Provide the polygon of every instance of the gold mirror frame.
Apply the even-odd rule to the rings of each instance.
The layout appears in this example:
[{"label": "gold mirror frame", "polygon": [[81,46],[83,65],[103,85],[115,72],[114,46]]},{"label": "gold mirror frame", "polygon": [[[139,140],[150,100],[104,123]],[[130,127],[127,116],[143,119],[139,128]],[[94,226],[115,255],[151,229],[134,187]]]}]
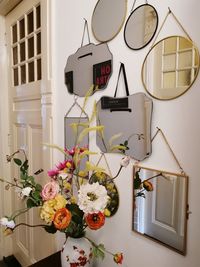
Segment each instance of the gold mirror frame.
[{"label": "gold mirror frame", "polygon": [[[174,99],[184,94],[192,85],[196,79],[198,75],[200,64],[199,53],[198,49],[191,39],[181,36],[169,36],[165,38],[154,44],[146,56],[143,63],[141,73],[142,82],[145,89],[149,95],[156,99],[161,100],[169,100]],[[191,72],[190,83],[187,85],[178,86],[179,81],[181,85],[181,83],[185,78],[185,82],[187,82],[187,76],[180,75],[184,73]],[[148,59],[152,56],[157,65],[157,70],[155,67],[155,63],[151,63],[153,66],[148,67],[150,59]],[[190,43],[191,47],[185,48],[181,48],[180,44],[182,43],[182,47],[185,41],[185,46],[189,45]],[[191,61],[191,66],[187,65],[188,64],[184,60],[187,60]],[[164,48],[166,42],[169,46],[169,50]],[[173,50],[173,39],[175,40],[174,44],[176,50]],[[155,49],[157,46],[156,56],[152,54],[155,53]],[[165,94],[169,96],[166,97],[160,97]],[[175,87],[179,92],[174,92]],[[182,61],[183,67],[179,66]],[[185,59],[182,54],[185,53]],[[164,63],[167,64],[164,69]],[[173,63],[175,65],[168,66]],[[191,57],[188,56],[190,52]],[[158,91],[155,93],[151,91]],[[160,70],[161,74],[158,75]],[[173,83],[175,86],[174,88]]]},{"label": "gold mirror frame", "polygon": [[[186,253],[187,227],[187,221],[189,213],[188,198],[188,181],[189,177],[184,173],[175,173],[143,167],[138,165],[133,165],[133,211],[132,230],[137,233],[169,248],[183,255],[187,254]],[[134,190],[134,186],[139,189]],[[137,174],[138,170],[140,174]],[[137,180],[141,178],[141,181]]]},{"label": "gold mirror frame", "polygon": [[[112,1],[110,0],[98,0],[95,6],[92,16],[91,27],[92,25],[92,32],[96,40],[100,42],[107,42],[115,38],[122,28],[125,21],[126,16],[127,12],[127,0],[123,0],[124,2],[124,12],[122,16],[121,17],[121,21],[118,26],[118,27],[114,32],[113,34],[106,38],[102,38],[99,36],[98,35],[95,29],[95,24],[94,22],[96,10],[100,7],[99,6],[103,1],[108,4],[109,3]],[[100,16],[104,14],[100,14],[103,12],[98,12],[99,20],[102,25],[102,29],[105,30],[109,27],[106,24],[108,21],[111,22],[111,15],[115,17],[113,17],[114,23],[116,20],[116,13],[114,12],[116,8],[116,4],[115,6],[113,6],[112,10],[105,9],[107,10],[104,11],[106,11],[108,16]],[[116,0],[112,0],[114,2],[112,3],[116,2]],[[106,19],[108,17],[107,21]],[[104,24],[101,23],[103,22]]]}]

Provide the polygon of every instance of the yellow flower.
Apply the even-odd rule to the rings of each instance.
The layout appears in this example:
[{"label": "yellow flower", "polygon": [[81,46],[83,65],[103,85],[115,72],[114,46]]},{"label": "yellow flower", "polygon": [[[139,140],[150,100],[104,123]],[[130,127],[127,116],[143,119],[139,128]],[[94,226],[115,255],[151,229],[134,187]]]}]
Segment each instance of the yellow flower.
[{"label": "yellow flower", "polygon": [[62,195],[58,194],[55,198],[56,203],[55,203],[54,208],[57,212],[58,209],[64,208],[66,206],[67,202],[67,201]]},{"label": "yellow flower", "polygon": [[95,176],[101,180],[105,179],[106,178],[106,174],[103,172],[97,172],[96,171]]},{"label": "yellow flower", "polygon": [[75,196],[72,196],[70,200],[71,204],[76,204],[77,202],[77,200]]},{"label": "yellow flower", "polygon": [[78,176],[85,178],[88,174],[88,172],[83,171],[79,171]]},{"label": "yellow flower", "polygon": [[57,210],[65,207],[67,203],[66,199],[61,195],[59,193],[55,198],[44,202],[44,203],[41,209],[40,214],[40,218],[46,222],[47,223],[51,223],[53,220],[55,214]]},{"label": "yellow flower", "polygon": [[104,214],[106,217],[110,217],[111,213],[107,208],[104,210]]},{"label": "yellow flower", "polygon": [[73,165],[69,162],[67,162],[66,165],[67,168],[71,168],[72,166]]},{"label": "yellow flower", "polygon": [[64,179],[63,184],[64,188],[68,190],[71,190],[71,184],[65,180]]}]

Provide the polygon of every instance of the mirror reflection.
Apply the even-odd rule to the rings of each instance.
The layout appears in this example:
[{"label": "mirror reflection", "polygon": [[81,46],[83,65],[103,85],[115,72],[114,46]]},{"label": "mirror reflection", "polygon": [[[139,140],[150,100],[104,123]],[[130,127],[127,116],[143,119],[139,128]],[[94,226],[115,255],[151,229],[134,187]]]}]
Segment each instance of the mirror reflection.
[{"label": "mirror reflection", "polygon": [[158,99],[165,100],[173,99],[181,95],[187,91],[191,86],[195,80],[197,76],[199,69],[199,53],[197,48],[192,41],[184,37],[180,36],[170,36],[160,41],[151,48],[144,61],[142,69],[142,78],[143,84],[148,93],[152,96]]},{"label": "mirror reflection", "polygon": [[99,0],[96,5],[92,16],[92,21],[91,23],[94,36],[97,40],[101,42],[105,42],[111,40],[118,34],[122,27],[125,20],[126,13],[127,9],[127,0]]},{"label": "mirror reflection", "polygon": [[186,251],[186,231],[187,209],[188,178],[186,175],[173,173],[146,168],[138,166],[134,166],[134,193],[133,224],[132,223],[133,230],[143,235],[161,243],[167,246],[184,255]]},{"label": "mirror reflection", "polygon": [[151,41],[154,36],[157,29],[158,23],[158,15],[154,7],[148,4],[146,4],[138,7],[131,13],[126,23],[124,31],[124,38],[126,45],[130,48],[134,50],[136,50],[140,49],[144,47]]}]

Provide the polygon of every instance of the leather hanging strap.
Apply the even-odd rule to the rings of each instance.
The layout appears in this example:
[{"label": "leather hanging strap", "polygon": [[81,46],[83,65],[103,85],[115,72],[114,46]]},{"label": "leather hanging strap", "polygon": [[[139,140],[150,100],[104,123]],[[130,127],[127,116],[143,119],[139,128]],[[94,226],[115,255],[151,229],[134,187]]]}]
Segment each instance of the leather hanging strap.
[{"label": "leather hanging strap", "polygon": [[81,44],[81,48],[83,45],[85,34],[86,29],[87,31],[88,41],[89,45],[91,43],[90,40],[89,32],[88,23],[86,19],[84,18],[85,21],[84,26],[82,39]]},{"label": "leather hanging strap", "polygon": [[126,94],[128,96],[129,96],[129,92],[127,79],[126,74],[125,67],[123,63],[121,63],[119,71],[118,76],[116,87],[114,95],[115,98],[117,94],[119,80],[121,72],[121,70],[124,78],[124,79]]},{"label": "leather hanging strap", "polygon": [[180,164],[180,163],[177,158],[168,141],[165,135],[161,129],[157,127],[156,126],[157,130],[151,141],[152,143],[153,141],[156,137],[158,134],[159,133],[160,133],[164,140],[172,155],[177,164],[180,169],[182,174],[186,174],[185,173],[183,169]]}]

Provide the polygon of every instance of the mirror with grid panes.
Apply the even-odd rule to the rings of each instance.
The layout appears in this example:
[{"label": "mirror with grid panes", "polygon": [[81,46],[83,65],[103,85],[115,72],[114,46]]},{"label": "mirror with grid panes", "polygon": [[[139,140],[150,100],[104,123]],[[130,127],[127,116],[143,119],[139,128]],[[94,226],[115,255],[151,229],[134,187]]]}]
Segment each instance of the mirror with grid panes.
[{"label": "mirror with grid panes", "polygon": [[41,80],[42,76],[41,69],[41,27],[40,8],[40,4],[31,10],[26,14],[25,14],[20,18],[18,20],[12,27],[12,55],[13,59],[12,63],[13,79],[13,86],[16,86],[25,84],[39,80]]},{"label": "mirror with grid panes", "polygon": [[143,84],[148,93],[153,97],[162,100],[166,100],[173,99],[185,93],[191,86],[195,80],[198,74],[199,68],[199,54],[198,49],[191,40],[181,36],[171,36],[161,40],[152,47],[146,57],[143,64],[142,69],[142,78]]}]

